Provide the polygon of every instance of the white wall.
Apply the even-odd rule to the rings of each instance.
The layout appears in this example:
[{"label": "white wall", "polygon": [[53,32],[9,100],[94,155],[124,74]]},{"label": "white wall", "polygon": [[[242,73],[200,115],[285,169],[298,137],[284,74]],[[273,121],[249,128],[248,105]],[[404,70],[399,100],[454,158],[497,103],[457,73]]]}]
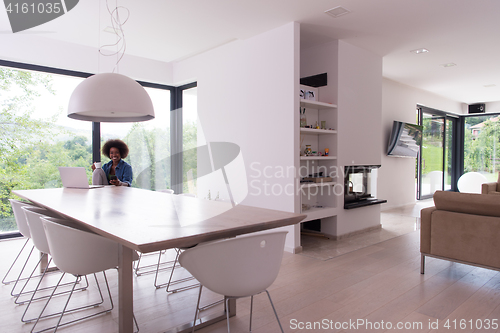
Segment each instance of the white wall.
[{"label": "white wall", "polygon": [[339,73],[338,77],[339,95],[338,99],[339,115],[339,165],[367,165],[380,164],[380,152],[382,91],[382,58],[375,54],[339,40]]},{"label": "white wall", "polygon": [[[97,48],[87,47],[65,42],[61,42],[35,35],[18,33],[14,34],[0,34],[0,59],[10,61],[51,67],[82,72],[91,73],[111,72],[116,62],[116,57],[107,57],[99,56]],[[136,80],[139,80],[163,84],[172,84],[172,65],[168,63],[132,56],[125,54],[118,67],[118,73],[126,75]]]},{"label": "white wall", "polygon": [[385,210],[399,206],[415,203],[416,199],[415,184],[415,158],[405,158],[389,157],[386,155],[389,138],[393,123],[393,121],[401,121],[411,123],[416,123],[416,108],[417,104],[444,111],[458,114],[462,114],[466,108],[464,104],[444,98],[434,94],[392,81],[388,79],[383,79],[382,102],[382,121],[381,154],[382,166],[379,171],[378,176],[378,197],[389,200],[381,209]]},{"label": "white wall", "polygon": [[[198,114],[207,142],[225,141],[235,143],[240,146],[246,168],[249,194],[243,203],[252,206],[293,212],[296,202],[294,194],[294,159],[297,152],[298,141],[294,136],[294,124],[298,122],[298,88],[299,56],[298,52],[299,34],[299,25],[294,22],[251,38],[234,42],[174,64],[174,80],[179,82],[194,78],[198,83]],[[216,191],[224,192],[223,188],[212,180],[198,183],[199,195],[204,197],[209,188],[212,194]],[[292,250],[297,234],[293,232],[287,239],[287,249]],[[288,173],[286,167],[292,167]],[[290,231],[299,227],[290,227]],[[246,180],[240,179],[240,184]],[[286,189],[289,193],[282,193]],[[232,186],[236,183],[230,181]]]},{"label": "white wall", "polygon": [[[378,55],[339,40],[338,81],[338,124],[339,128],[338,141],[338,165],[343,170],[345,166],[354,165],[381,165],[380,151],[381,146],[382,74],[382,57]],[[348,210],[339,209],[337,217],[337,224],[335,232],[337,236],[349,234],[357,231],[380,226],[380,205],[375,205]],[[342,209],[343,200],[340,200],[341,204]]]},{"label": "white wall", "polygon": [[[485,105],[486,113],[499,113],[500,111],[500,101],[495,101],[497,102],[491,102],[485,103]],[[467,110],[466,112],[468,112]]]}]

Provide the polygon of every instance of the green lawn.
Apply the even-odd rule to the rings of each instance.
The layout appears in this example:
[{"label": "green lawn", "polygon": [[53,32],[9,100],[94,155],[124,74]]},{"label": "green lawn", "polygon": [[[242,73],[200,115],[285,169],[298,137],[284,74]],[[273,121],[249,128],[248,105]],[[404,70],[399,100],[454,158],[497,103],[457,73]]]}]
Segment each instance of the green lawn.
[{"label": "green lawn", "polygon": [[423,152],[422,156],[424,161],[423,166],[425,165],[422,170],[422,174],[425,175],[432,171],[442,171],[443,166],[442,161],[443,152],[443,148],[428,142],[423,145]]}]

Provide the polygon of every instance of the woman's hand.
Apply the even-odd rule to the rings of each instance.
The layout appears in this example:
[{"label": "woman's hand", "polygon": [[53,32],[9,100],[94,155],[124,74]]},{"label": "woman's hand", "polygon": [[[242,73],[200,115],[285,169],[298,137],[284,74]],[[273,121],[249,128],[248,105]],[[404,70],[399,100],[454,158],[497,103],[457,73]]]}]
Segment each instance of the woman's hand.
[{"label": "woman's hand", "polygon": [[94,162],[91,166],[92,171],[95,171],[96,167]]},{"label": "woman's hand", "polygon": [[111,185],[119,186],[121,185],[121,181],[116,178],[115,179],[111,179],[110,182]]}]

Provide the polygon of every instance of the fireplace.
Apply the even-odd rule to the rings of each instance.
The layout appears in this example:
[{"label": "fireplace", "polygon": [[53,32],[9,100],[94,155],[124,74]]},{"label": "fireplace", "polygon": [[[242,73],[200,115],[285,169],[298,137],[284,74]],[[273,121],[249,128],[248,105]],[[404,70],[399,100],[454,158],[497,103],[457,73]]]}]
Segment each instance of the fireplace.
[{"label": "fireplace", "polygon": [[385,200],[377,199],[374,195],[376,192],[376,177],[372,177],[372,171],[378,169],[381,165],[361,165],[357,166],[346,166],[344,172],[344,209],[351,209],[388,202]]}]

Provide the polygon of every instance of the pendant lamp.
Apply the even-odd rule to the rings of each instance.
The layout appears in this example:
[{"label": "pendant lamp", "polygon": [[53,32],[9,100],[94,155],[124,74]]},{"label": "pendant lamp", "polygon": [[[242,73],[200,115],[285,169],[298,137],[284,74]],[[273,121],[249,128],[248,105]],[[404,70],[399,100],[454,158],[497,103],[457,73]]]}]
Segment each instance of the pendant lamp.
[{"label": "pendant lamp", "polygon": [[98,122],[139,122],[153,119],[155,116],[152,102],[148,94],[142,86],[134,80],[124,75],[113,73],[100,73],[87,78],[78,85],[73,92],[70,98],[68,109],[68,117],[74,119]]}]

